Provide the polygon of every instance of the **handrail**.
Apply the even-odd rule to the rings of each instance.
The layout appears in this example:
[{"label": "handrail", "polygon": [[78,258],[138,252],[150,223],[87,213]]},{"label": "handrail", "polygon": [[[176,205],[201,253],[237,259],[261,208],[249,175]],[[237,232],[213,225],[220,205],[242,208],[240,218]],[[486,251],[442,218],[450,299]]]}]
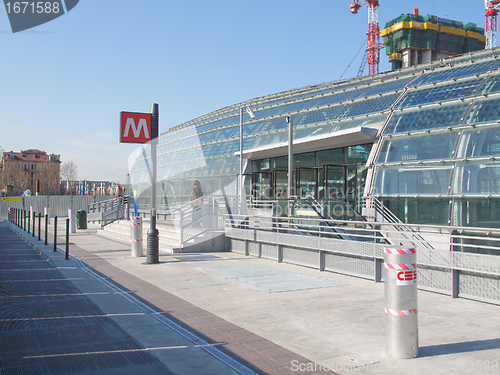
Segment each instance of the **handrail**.
[{"label": "handrail", "polygon": [[404,223],[390,210],[381,202],[377,198],[372,196],[363,197],[363,208],[372,208],[383,217],[386,221],[381,222],[377,225],[389,223],[398,224],[393,227],[406,238],[406,234],[410,234],[412,238],[411,241],[418,241],[423,247],[430,248],[434,247],[426,241],[423,237],[418,234],[416,234],[412,227]]},{"label": "handrail", "polygon": [[88,213],[88,221],[99,221],[102,227],[113,222],[124,218],[128,218],[128,209],[124,209],[124,207],[127,207],[129,200],[129,195],[124,197],[118,197],[108,200],[89,204],[87,209]]},{"label": "handrail", "polygon": [[[422,224],[402,224],[410,229],[416,228],[421,229],[417,232],[413,232],[415,236],[423,232],[422,229],[428,229],[430,233],[435,233],[446,234],[446,241],[448,250],[454,247],[471,247],[487,249],[493,248],[492,246],[488,247],[484,245],[461,243],[450,241],[450,239],[465,239],[482,241],[486,240],[499,245],[494,249],[500,253],[500,237],[484,236],[486,237],[477,237],[477,234],[473,235],[469,235],[463,234],[469,232],[475,232],[487,234],[494,232],[500,234],[500,229],[492,228],[432,225]],[[231,215],[238,220],[245,220],[247,229],[276,229],[272,226],[275,221],[279,221],[282,224],[295,225],[295,222],[304,220],[303,218],[271,216],[249,215]],[[331,220],[336,223],[341,224],[350,225],[354,227],[358,225],[355,229],[361,231],[371,232],[381,230],[376,228],[381,222],[365,221],[339,220]],[[322,234],[322,228],[321,223],[325,223],[325,219],[306,218],[308,222],[316,222],[316,225],[310,225],[310,227],[318,227],[317,233]],[[259,228],[250,228],[249,224],[253,220],[259,223]],[[401,226],[401,224],[395,223],[384,223],[384,225],[395,227]],[[265,228],[261,225],[267,220],[269,223],[269,228]],[[438,249],[432,248],[425,248],[429,251],[435,251]]]}]

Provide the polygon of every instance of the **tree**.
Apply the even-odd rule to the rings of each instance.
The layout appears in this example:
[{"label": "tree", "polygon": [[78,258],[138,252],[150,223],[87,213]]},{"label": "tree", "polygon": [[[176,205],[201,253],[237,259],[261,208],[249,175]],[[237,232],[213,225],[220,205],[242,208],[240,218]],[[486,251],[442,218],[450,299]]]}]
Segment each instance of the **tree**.
[{"label": "tree", "polygon": [[77,178],[77,166],[72,162],[74,161],[69,161],[62,164],[60,173],[63,179],[67,180],[67,186],[66,191],[69,192],[70,190],[70,183],[71,181],[75,181]]}]

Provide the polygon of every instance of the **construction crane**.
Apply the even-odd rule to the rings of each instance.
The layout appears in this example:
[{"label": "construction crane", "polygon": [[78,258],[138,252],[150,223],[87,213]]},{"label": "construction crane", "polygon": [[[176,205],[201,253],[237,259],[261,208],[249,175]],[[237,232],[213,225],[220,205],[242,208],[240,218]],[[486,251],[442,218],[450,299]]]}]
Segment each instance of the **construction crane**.
[{"label": "construction crane", "polygon": [[[353,0],[350,6],[351,13],[356,14],[361,6],[367,4],[368,8],[368,20],[367,43],[366,53],[369,73],[369,75],[377,74],[379,73],[380,49],[384,46],[380,42],[380,31],[378,19],[379,0],[369,0],[361,4],[360,5],[359,0]],[[500,0],[490,0],[492,1],[496,1],[500,2]]]},{"label": "construction crane", "polygon": [[486,49],[490,49],[496,47],[497,41],[496,42],[497,28],[497,15],[500,8],[500,0],[485,0],[486,16],[486,34],[487,40],[486,45]]}]

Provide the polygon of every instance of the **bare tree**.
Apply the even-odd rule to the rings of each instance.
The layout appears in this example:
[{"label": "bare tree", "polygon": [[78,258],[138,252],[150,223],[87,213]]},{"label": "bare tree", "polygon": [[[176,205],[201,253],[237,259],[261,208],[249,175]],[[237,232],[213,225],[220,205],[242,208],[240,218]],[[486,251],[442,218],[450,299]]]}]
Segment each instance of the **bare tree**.
[{"label": "bare tree", "polygon": [[74,161],[69,161],[62,164],[61,167],[60,173],[63,179],[67,180],[67,187],[66,191],[68,192],[70,189],[70,183],[71,181],[75,181],[77,178],[77,166],[72,162]]}]

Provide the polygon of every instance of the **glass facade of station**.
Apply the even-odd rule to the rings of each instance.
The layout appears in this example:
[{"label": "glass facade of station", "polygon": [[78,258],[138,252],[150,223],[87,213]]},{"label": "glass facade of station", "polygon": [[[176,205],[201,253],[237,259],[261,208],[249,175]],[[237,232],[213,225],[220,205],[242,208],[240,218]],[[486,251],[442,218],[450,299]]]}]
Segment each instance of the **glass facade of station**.
[{"label": "glass facade of station", "polygon": [[[266,150],[287,143],[287,115],[293,118],[294,142],[311,141],[308,151],[294,154],[294,182],[297,195],[346,199],[351,203],[363,195],[374,195],[404,222],[447,225],[500,227],[500,70],[499,48],[469,54],[397,71],[292,90],[250,100],[224,108],[175,127],[159,136],[157,202],[167,204],[189,201],[193,180],[200,180],[205,194],[237,195],[238,189],[240,131],[239,126],[240,108],[251,107],[256,116],[253,120],[245,112],[243,132],[243,149],[246,155],[245,186],[246,194],[258,199],[277,199],[287,197],[287,151],[277,155],[265,156]],[[137,190],[140,202],[147,203],[149,198],[149,148],[139,150],[131,160],[129,191]],[[377,130],[373,140],[347,138],[345,134],[360,134],[364,129]],[[252,150],[260,151],[262,156],[252,157]],[[316,139],[321,140],[318,147],[314,147]]]}]

